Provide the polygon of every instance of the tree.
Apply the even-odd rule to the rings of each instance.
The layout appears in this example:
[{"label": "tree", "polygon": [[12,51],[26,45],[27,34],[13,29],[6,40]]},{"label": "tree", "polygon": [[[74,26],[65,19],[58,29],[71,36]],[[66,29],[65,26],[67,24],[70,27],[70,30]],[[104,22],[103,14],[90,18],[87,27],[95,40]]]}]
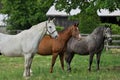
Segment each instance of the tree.
[{"label": "tree", "polygon": [[7,28],[11,30],[12,28],[12,30],[15,29],[13,30],[19,29],[21,30],[30,28],[31,26],[41,22],[42,21],[46,20],[46,13],[51,5],[53,4],[54,0],[1,0],[2,6],[2,8],[0,12],[6,14],[8,14],[7,24]]},{"label": "tree", "polygon": [[56,6],[55,4],[56,9],[61,10],[59,11],[64,10],[68,13],[72,10],[70,9],[74,9],[78,8],[82,11],[80,13],[74,16],[74,18],[71,18],[73,19],[75,18],[76,20],[76,18],[79,19],[80,23],[79,24],[81,32],[88,33],[90,33],[93,29],[99,25],[100,21],[99,17],[97,15],[97,10],[103,9],[107,9],[111,12],[117,9],[120,9],[120,0],[110,0],[112,1],[108,0],[56,0]]}]

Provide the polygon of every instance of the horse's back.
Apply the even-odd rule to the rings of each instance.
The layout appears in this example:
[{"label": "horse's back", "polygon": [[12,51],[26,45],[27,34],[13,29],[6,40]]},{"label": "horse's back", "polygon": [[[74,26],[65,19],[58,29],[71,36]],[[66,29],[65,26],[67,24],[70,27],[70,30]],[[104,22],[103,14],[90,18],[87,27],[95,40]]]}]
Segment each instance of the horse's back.
[{"label": "horse's back", "polygon": [[12,35],[11,35],[0,33],[0,41],[10,38]]}]

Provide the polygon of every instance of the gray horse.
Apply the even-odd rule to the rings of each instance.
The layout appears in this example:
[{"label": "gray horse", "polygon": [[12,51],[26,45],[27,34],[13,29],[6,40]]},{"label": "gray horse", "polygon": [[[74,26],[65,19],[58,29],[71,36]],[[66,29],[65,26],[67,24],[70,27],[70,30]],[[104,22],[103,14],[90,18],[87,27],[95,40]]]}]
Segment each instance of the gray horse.
[{"label": "gray horse", "polygon": [[96,54],[97,58],[96,56],[97,60],[97,70],[99,70],[99,66],[101,53],[104,47],[104,42],[106,38],[108,40],[106,41],[112,42],[112,37],[111,39],[112,34],[111,30],[110,25],[105,25],[104,27],[102,26],[103,27],[98,27],[89,35],[81,40],[78,41],[78,40],[72,37],[68,42],[67,45],[67,47],[65,55],[65,59],[67,63],[67,70],[70,71],[71,71],[71,69],[70,64],[74,56],[74,54],[85,55],[90,55],[89,62],[89,66],[88,70],[91,71],[91,67],[93,59],[94,54]]}]

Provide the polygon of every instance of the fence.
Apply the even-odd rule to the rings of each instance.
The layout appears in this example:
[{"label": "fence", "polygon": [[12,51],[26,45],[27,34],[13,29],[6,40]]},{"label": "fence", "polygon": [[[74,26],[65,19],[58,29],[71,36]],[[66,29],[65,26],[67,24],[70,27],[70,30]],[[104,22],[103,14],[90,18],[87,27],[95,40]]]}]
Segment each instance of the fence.
[{"label": "fence", "polygon": [[[112,40],[113,38],[112,43],[113,44],[109,44],[106,40],[105,42],[105,46],[106,50],[111,49],[120,49],[120,39],[120,35],[112,35]],[[89,34],[80,34],[84,37],[88,35]],[[118,44],[119,44],[119,45],[115,45]]]},{"label": "fence", "polygon": [[[105,47],[107,49],[105,50],[112,49],[120,49],[120,39],[120,35],[112,35],[112,40],[113,38],[112,43],[113,44],[109,44],[107,41]],[[119,45],[115,45],[118,44],[119,44]]]}]

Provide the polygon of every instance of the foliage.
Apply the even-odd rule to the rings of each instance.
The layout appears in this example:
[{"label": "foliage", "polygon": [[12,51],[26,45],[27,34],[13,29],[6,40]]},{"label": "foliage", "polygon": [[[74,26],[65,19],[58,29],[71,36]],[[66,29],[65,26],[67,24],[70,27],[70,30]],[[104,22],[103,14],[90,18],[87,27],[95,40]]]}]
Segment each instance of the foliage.
[{"label": "foliage", "polygon": [[[82,33],[91,33],[92,30],[100,24],[100,20],[98,16],[97,15],[97,10],[101,11],[99,10],[102,9],[107,9],[111,12],[117,9],[120,9],[120,0],[111,0],[113,1],[105,0],[56,0],[56,9],[61,10],[59,11],[63,10],[67,12],[67,13],[71,13],[69,12],[73,9],[79,8],[81,11],[80,13],[72,17],[71,19],[75,19],[79,20],[79,24],[80,24],[79,26]],[[74,17],[76,18],[73,18]]]},{"label": "foliage", "polygon": [[69,13],[71,10],[71,9],[75,9],[78,8],[82,11],[84,11],[88,9],[89,8],[93,9],[92,8],[91,6],[94,6],[97,10],[100,9],[104,9],[105,8],[110,10],[108,11],[113,11],[117,9],[120,9],[120,0],[111,0],[113,1],[107,0],[56,0],[56,9],[63,10],[64,10]]},{"label": "foliage", "polygon": [[63,30],[65,28],[61,26],[56,26],[56,30],[59,31]]},{"label": "foliage", "polygon": [[97,26],[101,23],[98,15],[97,16],[96,8],[94,6],[90,6],[93,8],[88,8],[87,10],[83,11],[82,11],[78,14],[71,17],[70,18],[70,19],[75,20],[79,20],[79,28],[82,34],[83,33],[90,33],[97,27],[99,27]]},{"label": "foliage", "polygon": [[115,34],[120,34],[120,26],[116,25],[117,24],[112,24],[112,33]]},{"label": "foliage", "polygon": [[79,16],[79,23],[80,25],[79,26],[81,33],[91,33],[97,26],[98,28],[99,23],[100,25],[100,20],[97,14],[93,13],[90,13],[92,14],[85,12],[87,13],[83,12],[84,13],[81,12]]},{"label": "foliage", "polygon": [[46,15],[45,15],[49,8],[52,4],[54,0],[32,0],[34,1],[28,0],[1,0],[2,6],[1,13],[8,14],[7,24],[7,28],[11,30],[12,29],[19,29],[21,30],[30,28],[31,26],[36,24],[42,21],[46,20]]}]

